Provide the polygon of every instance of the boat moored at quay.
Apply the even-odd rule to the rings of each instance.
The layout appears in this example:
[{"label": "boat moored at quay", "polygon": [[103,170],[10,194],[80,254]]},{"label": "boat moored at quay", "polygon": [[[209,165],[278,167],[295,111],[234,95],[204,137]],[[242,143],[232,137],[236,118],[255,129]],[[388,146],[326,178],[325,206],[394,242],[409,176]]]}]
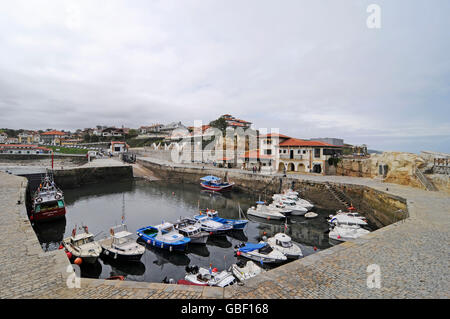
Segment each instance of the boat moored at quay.
[{"label": "boat moored at quay", "polygon": [[220,178],[215,176],[209,175],[211,176],[207,176],[200,178],[201,182],[200,185],[205,189],[212,191],[218,192],[231,190],[234,185],[234,183],[224,182],[222,182]]},{"label": "boat moored at quay", "polygon": [[139,261],[145,252],[145,247],[139,244],[131,237],[133,234],[127,230],[126,224],[123,224],[112,227],[110,231],[111,236],[107,238],[100,240],[99,243],[102,248],[102,256],[118,261],[126,262]]},{"label": "boat moored at quay", "polygon": [[219,215],[218,211],[214,210],[207,209],[205,210],[200,210],[199,215],[195,215],[194,218],[197,219],[206,216],[213,221],[226,225],[228,225],[232,226],[232,229],[238,230],[242,230],[247,225],[248,221],[249,220],[237,219],[231,219],[223,218],[219,217]]},{"label": "boat moored at quay", "polygon": [[71,237],[65,238],[62,243],[62,245],[65,249],[68,254],[69,259],[74,259],[76,263],[79,257],[80,262],[92,264],[96,262],[102,251],[102,247],[94,239],[94,235],[88,231],[88,227],[83,225],[84,232],[79,234],[76,233],[76,226],[72,231]]},{"label": "boat moored at quay", "polygon": [[155,226],[149,226],[141,228],[137,230],[137,235],[149,245],[157,248],[166,249],[170,251],[185,251],[190,240],[190,239],[182,235],[177,231],[172,223],[165,222]]},{"label": "boat moored at quay", "polygon": [[31,222],[48,221],[53,220],[58,218],[65,217],[66,211],[63,192],[56,185],[53,179],[50,175],[46,174],[39,186],[33,195],[31,199],[31,209],[29,217]]}]

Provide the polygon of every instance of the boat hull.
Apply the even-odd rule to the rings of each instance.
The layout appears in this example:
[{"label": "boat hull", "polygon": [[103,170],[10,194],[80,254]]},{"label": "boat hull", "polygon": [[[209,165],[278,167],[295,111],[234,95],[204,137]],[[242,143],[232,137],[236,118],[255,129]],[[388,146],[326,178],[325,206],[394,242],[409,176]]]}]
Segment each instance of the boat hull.
[{"label": "boat hull", "polygon": [[117,261],[124,262],[135,262],[140,261],[141,257],[142,257],[143,253],[137,254],[119,254],[117,253],[104,248],[102,248],[102,255],[103,257]]},{"label": "boat hull", "polygon": [[219,186],[212,185],[204,183],[200,183],[201,187],[202,187],[205,189],[212,191],[219,192],[231,190],[234,184],[223,185]]},{"label": "boat hull", "polygon": [[57,219],[62,218],[66,215],[66,211],[65,207],[61,208],[43,212],[39,212],[37,213],[32,210],[30,216],[30,220],[34,222],[52,221],[53,220]]},{"label": "boat hull", "polygon": [[182,252],[186,251],[187,247],[187,242],[185,243],[167,243],[156,240],[154,238],[143,235],[139,236],[147,245],[153,247],[171,251],[177,251]]},{"label": "boat hull", "polygon": [[243,252],[240,251],[240,256],[243,257],[244,257],[257,262],[259,263],[268,264],[268,263],[273,264],[282,263],[286,261],[286,259],[282,259],[267,257],[262,257],[262,256],[249,253]]},{"label": "boat hull", "polygon": [[281,216],[268,214],[257,212],[254,211],[256,210],[248,210],[247,213],[248,215],[252,215],[253,216],[265,219],[274,220],[281,220],[286,218],[286,216],[282,215]]}]

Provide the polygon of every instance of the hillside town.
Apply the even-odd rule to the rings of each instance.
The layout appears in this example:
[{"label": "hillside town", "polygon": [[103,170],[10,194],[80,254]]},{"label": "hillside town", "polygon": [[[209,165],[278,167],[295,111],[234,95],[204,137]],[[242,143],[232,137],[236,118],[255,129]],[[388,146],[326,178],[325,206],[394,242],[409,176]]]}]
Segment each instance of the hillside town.
[{"label": "hillside town", "polygon": [[367,145],[352,145],[337,137],[301,138],[270,131],[265,128],[255,128],[252,122],[235,117],[229,114],[225,114],[205,124],[198,126],[188,126],[179,121],[166,124],[157,123],[133,128],[98,125],[93,128],[78,129],[73,131],[61,129],[27,130],[0,129],[0,154],[42,155],[57,154],[75,154],[96,157],[115,156],[125,160],[129,158],[126,154],[134,159],[138,156],[151,156],[171,162],[202,165],[245,170],[263,174],[295,174],[346,175],[364,177],[378,177],[384,180],[427,189],[441,189],[448,190],[448,183],[443,176],[449,177],[449,154],[427,151],[417,154],[397,152],[389,152],[369,151]]}]

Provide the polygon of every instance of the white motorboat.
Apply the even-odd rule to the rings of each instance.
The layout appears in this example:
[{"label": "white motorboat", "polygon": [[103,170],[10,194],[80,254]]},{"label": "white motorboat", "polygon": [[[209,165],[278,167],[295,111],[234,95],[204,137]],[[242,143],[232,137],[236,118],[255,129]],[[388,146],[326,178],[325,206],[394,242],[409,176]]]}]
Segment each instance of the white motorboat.
[{"label": "white motorboat", "polygon": [[348,215],[347,213],[338,213],[335,215],[330,215],[328,221],[330,224],[334,225],[338,224],[343,225],[355,225],[364,226],[368,225],[368,224],[365,219],[366,218],[356,217],[352,215]]},{"label": "white motorboat", "polygon": [[283,233],[278,233],[272,237],[267,239],[267,243],[272,247],[272,249],[280,251],[284,255],[289,259],[296,259],[304,256],[303,255],[301,249],[299,246],[292,242],[291,237]]},{"label": "white motorboat", "polygon": [[102,254],[106,257],[108,257],[114,260],[127,262],[130,261],[139,261],[142,256],[145,252],[145,247],[137,243],[135,239],[132,238],[132,233],[128,231],[126,225],[122,224],[123,225],[118,225],[111,228],[110,231],[111,237],[100,240],[99,243],[102,248]]},{"label": "white motorboat", "polygon": [[192,219],[198,222],[201,227],[202,230],[207,232],[211,235],[225,234],[233,229],[233,225],[225,224],[212,220],[209,216],[205,215],[201,215],[203,216],[197,216],[193,218]]},{"label": "white motorboat", "polygon": [[271,204],[267,205],[268,208],[279,212],[285,216],[289,216],[294,213],[292,207],[289,207],[285,204],[279,201],[273,201]]},{"label": "white motorboat", "polygon": [[296,204],[305,208],[308,210],[313,208],[314,206],[312,203],[304,199],[298,197],[298,195],[290,194],[275,194],[271,197],[275,200],[290,200],[295,202]]},{"label": "white motorboat", "polygon": [[180,219],[173,224],[180,234],[191,239],[190,244],[205,244],[208,238],[210,233],[202,230],[200,223],[192,219],[184,218],[185,219]]},{"label": "white motorboat", "polygon": [[266,242],[261,242],[257,244],[253,243],[248,243],[235,247],[236,253],[237,256],[241,256],[262,263],[260,264],[269,263],[281,263],[287,260],[287,258],[284,254],[277,250],[275,250]]},{"label": "white motorboat", "polygon": [[293,191],[290,187],[289,189],[285,189],[283,192],[284,195],[289,195],[298,196],[299,194],[297,191]]},{"label": "white motorboat", "polygon": [[82,262],[91,263],[95,263],[100,255],[102,251],[102,247],[94,239],[94,235],[88,232],[87,226],[84,226],[85,233],[76,234],[76,226],[72,232],[72,236],[64,239],[62,243],[67,252],[70,252],[72,255],[72,259],[81,258]]},{"label": "white motorboat", "polygon": [[287,218],[287,217],[277,210],[271,209],[267,206],[258,202],[257,203],[256,207],[252,206],[247,211],[247,215],[250,215],[266,219],[278,220]]},{"label": "white motorboat", "polygon": [[308,210],[307,208],[302,206],[302,205],[297,204],[294,200],[288,199],[284,197],[280,197],[273,201],[275,202],[282,203],[286,209],[291,209],[292,211],[292,215],[295,215],[302,216],[309,211]]},{"label": "white motorboat", "polygon": [[329,238],[334,240],[343,242],[348,241],[350,241],[358,238],[371,232],[356,225],[341,225],[337,224],[329,233]]},{"label": "white motorboat", "polygon": [[319,215],[317,213],[313,212],[309,212],[305,214],[304,217],[307,218],[315,218]]},{"label": "white motorboat", "polygon": [[231,271],[236,278],[241,282],[251,278],[254,277],[262,272],[266,271],[266,270],[260,267],[252,261],[248,260],[244,263],[241,261],[231,266]]},{"label": "white motorboat", "polygon": [[223,287],[227,286],[232,285],[236,282],[236,278],[234,277],[232,273],[225,270],[218,272],[215,268],[209,270],[205,268],[195,266],[193,267],[186,267],[186,271],[185,280],[195,285],[203,285]]}]

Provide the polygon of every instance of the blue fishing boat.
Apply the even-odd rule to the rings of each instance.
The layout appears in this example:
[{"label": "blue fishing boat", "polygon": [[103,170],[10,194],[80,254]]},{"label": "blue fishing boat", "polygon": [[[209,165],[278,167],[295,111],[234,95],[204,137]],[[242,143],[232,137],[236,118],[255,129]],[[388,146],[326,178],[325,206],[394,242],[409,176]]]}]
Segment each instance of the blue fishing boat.
[{"label": "blue fishing boat", "polygon": [[166,249],[170,251],[185,251],[188,243],[190,242],[190,239],[185,237],[178,232],[171,223],[166,222],[159,225],[153,226],[149,226],[141,228],[137,230],[137,235],[149,245],[157,248]]},{"label": "blue fishing boat", "polygon": [[244,220],[228,219],[219,217],[218,212],[214,210],[211,210],[208,209],[204,210],[200,210],[200,214],[194,216],[195,220],[205,216],[214,221],[225,225],[229,225],[232,226],[232,229],[242,229],[247,225],[248,221],[249,220]]},{"label": "blue fishing boat", "polygon": [[221,182],[221,179],[215,176],[209,175],[211,176],[207,176],[200,178],[201,181],[200,185],[204,188],[208,190],[218,192],[222,191],[229,190],[233,187],[234,183],[225,182]]}]

